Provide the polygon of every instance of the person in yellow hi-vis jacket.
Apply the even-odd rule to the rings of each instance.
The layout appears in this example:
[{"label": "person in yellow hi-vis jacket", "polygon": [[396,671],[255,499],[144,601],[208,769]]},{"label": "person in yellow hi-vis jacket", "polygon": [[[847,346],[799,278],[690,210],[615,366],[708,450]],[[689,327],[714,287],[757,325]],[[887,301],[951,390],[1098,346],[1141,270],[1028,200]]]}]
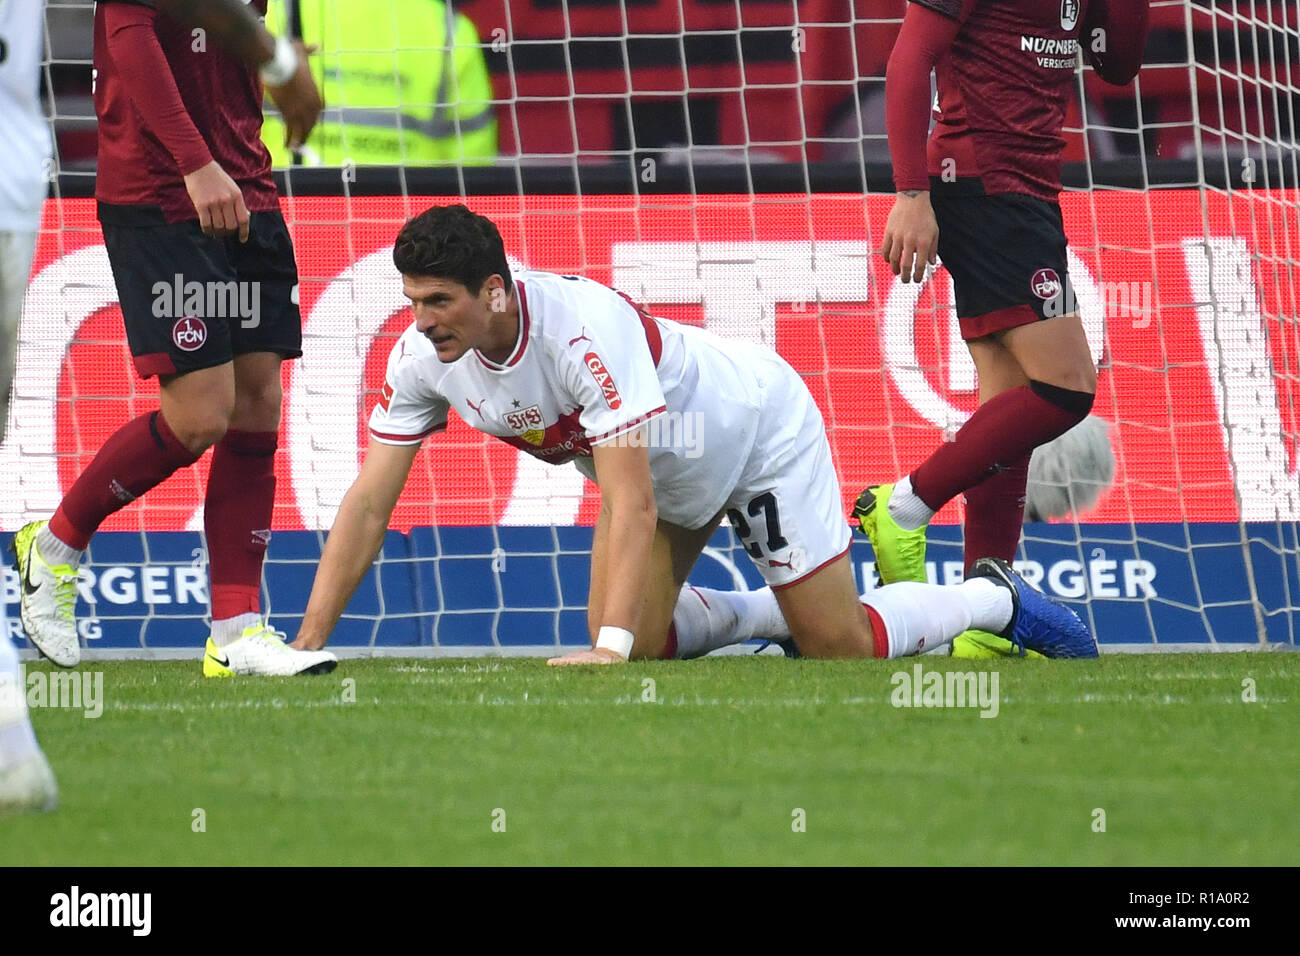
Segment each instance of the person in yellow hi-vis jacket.
[{"label": "person in yellow hi-vis jacket", "polygon": [[[267,27],[284,32],[291,14],[296,15],[303,42],[320,47],[311,60],[327,106],[300,154],[304,165],[385,164],[429,165],[489,163],[497,154],[497,128],[490,77],[477,30],[470,19],[439,0],[281,0],[272,4]],[[268,109],[262,134],[276,167],[293,165],[293,157],[284,146],[284,129],[278,115]]]}]

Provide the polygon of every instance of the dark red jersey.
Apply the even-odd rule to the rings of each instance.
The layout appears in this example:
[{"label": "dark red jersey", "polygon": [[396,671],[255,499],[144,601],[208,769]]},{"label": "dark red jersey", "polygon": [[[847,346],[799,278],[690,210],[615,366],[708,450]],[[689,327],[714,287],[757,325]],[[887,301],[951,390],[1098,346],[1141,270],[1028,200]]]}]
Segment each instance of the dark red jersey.
[{"label": "dark red jersey", "polygon": [[[95,104],[98,121],[98,153],[97,200],[110,204],[159,206],[169,223],[198,218],[182,177],[214,160],[241,188],[249,211],[264,211],[279,208],[268,152],[261,141],[262,89],[255,71],[207,37],[154,10],[154,0],[100,0],[96,7],[94,40]],[[264,16],[268,0],[250,0],[253,8]]]},{"label": "dark red jersey", "polygon": [[[1057,199],[1061,186],[1064,117],[1072,90],[1088,0],[910,0],[948,19],[949,27],[936,26],[927,31],[952,41],[935,65],[938,91],[937,124],[929,140],[926,176],[897,152],[905,145],[890,143],[895,149],[896,184],[899,189],[929,189],[928,176],[979,177],[986,193],[1022,193],[1045,199]],[[905,45],[907,33],[900,33],[899,46]],[[896,81],[892,68],[887,83]],[[909,52],[896,47],[895,56]]]}]

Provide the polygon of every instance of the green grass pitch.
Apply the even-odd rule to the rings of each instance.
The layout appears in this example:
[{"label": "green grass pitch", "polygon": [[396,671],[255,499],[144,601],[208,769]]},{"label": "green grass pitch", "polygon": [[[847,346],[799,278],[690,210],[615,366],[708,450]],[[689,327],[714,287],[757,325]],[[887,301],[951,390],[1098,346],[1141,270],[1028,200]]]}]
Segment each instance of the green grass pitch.
[{"label": "green grass pitch", "polygon": [[203,680],[198,662],[82,664],[103,673],[104,713],[93,720],[74,709],[36,708],[35,726],[59,779],[62,805],[56,813],[0,819],[0,864],[120,865],[249,864],[966,864],[1191,865],[1300,863],[1300,656],[1281,654],[1107,656],[1097,662],[967,661],[921,657],[924,670],[997,671],[998,716],[983,719],[978,709],[893,707],[894,673],[911,673],[916,661],[813,662],[749,656],[590,669],[550,669],[539,660],[345,660],[334,674],[317,678]]}]

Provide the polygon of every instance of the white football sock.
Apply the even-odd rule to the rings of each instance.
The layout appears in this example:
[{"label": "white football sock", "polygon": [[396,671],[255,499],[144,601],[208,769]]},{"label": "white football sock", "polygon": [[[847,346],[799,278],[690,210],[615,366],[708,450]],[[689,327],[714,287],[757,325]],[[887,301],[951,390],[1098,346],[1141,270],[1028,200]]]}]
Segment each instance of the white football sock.
[{"label": "white football sock", "polygon": [[0,601],[0,767],[13,765],[39,750],[26,707],[26,690],[19,658],[8,633],[4,604]]},{"label": "white football sock", "polygon": [[905,476],[896,483],[888,504],[889,514],[900,527],[909,531],[918,529],[926,525],[936,513],[912,490],[910,476]]},{"label": "white football sock", "polygon": [[754,638],[786,640],[791,634],[778,605],[773,591],[768,586],[755,591],[722,591],[688,585],[682,588],[672,617],[677,637],[676,659],[696,658],[718,648],[735,644]]},{"label": "white football sock", "polygon": [[50,565],[67,564],[75,569],[79,565],[83,552],[70,546],[54,535],[47,524],[37,532],[36,539],[37,548],[42,558]]},{"label": "white football sock", "polygon": [[1014,608],[1011,591],[988,578],[970,578],[955,587],[971,602],[972,612],[971,628],[998,634],[1010,624]]},{"label": "white football sock", "polygon": [[956,586],[943,586],[909,582],[901,582],[884,586],[862,596],[862,602],[876,611],[885,625],[890,658],[905,656],[946,644],[964,631],[973,628],[997,633],[1009,624],[1012,613],[1011,591],[987,579],[975,578]]},{"label": "white football sock", "polygon": [[260,622],[261,616],[257,613],[246,613],[235,617],[212,622],[211,636],[215,645],[220,649],[240,639],[245,628],[252,626]]}]

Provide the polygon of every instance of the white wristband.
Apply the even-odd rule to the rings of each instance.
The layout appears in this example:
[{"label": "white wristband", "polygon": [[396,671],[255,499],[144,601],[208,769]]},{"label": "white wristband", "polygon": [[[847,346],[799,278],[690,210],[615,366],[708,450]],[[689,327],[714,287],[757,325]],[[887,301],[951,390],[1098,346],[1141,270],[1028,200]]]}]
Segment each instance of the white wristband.
[{"label": "white wristband", "polygon": [[261,66],[260,75],[263,84],[271,86],[282,86],[290,81],[296,73],[299,63],[298,53],[288,38],[280,36],[275,39],[275,51],[271,60]]},{"label": "white wristband", "polygon": [[613,650],[625,659],[629,658],[634,642],[634,636],[631,631],[621,628],[610,626],[601,626],[595,647]]}]

